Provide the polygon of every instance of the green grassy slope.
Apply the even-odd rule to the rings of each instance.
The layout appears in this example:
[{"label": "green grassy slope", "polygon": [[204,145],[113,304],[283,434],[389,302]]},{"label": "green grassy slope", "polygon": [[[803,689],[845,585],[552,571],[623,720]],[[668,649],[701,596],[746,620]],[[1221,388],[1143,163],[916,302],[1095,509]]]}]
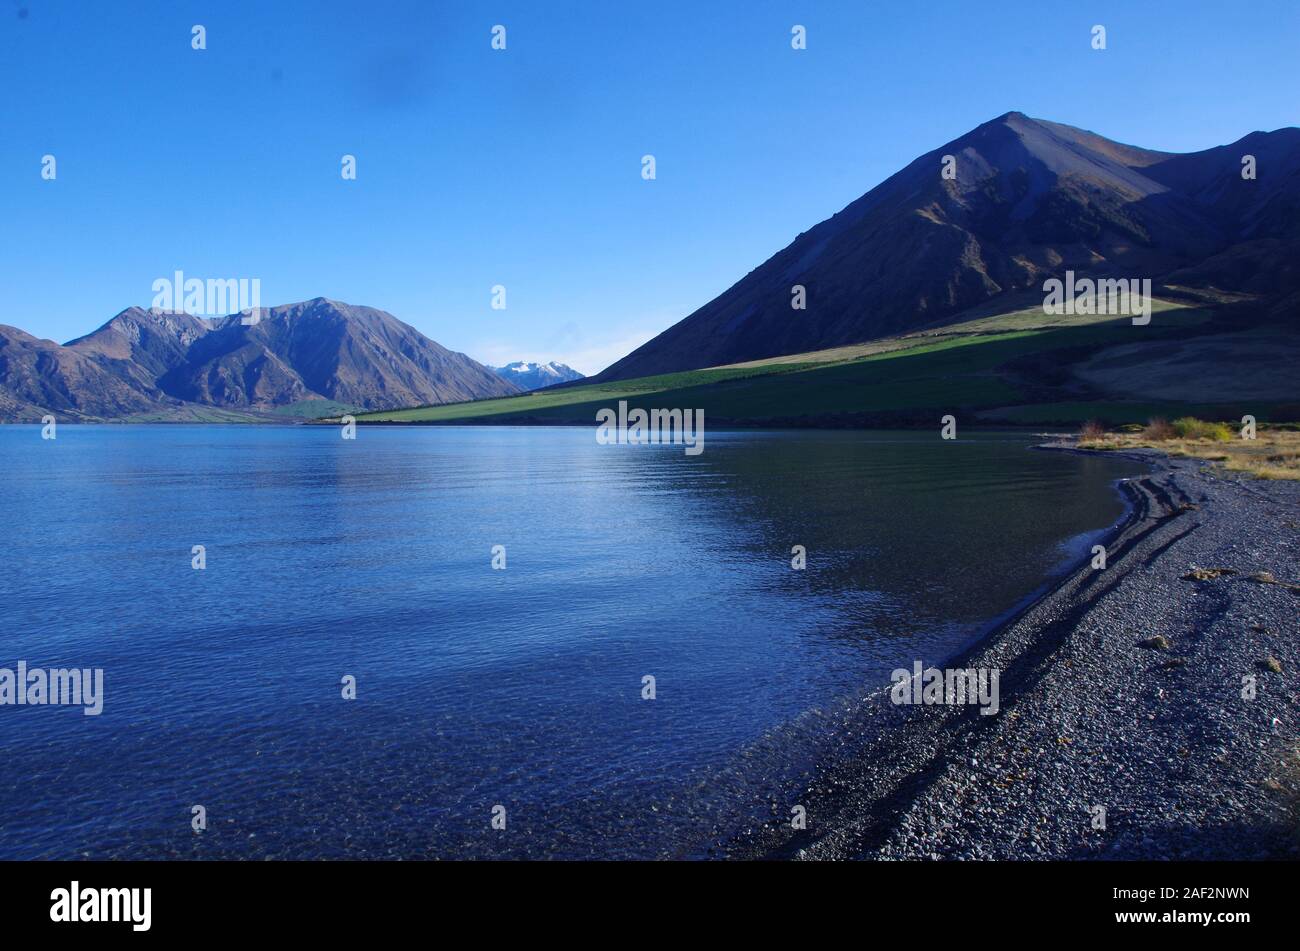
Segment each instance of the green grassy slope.
[{"label": "green grassy slope", "polygon": [[[1074,421],[1094,417],[1123,422],[1159,414],[1182,415],[1187,405],[1096,399],[1060,369],[1107,346],[1172,339],[1195,332],[1212,319],[1209,310],[1166,307],[1145,327],[1134,327],[1128,318],[1082,318],[1069,323],[1027,310],[906,337],[813,354],[615,382],[570,387],[507,398],[359,415],[358,422],[425,423],[593,423],[597,410],[626,399],[632,408],[702,408],[713,424],[786,425],[928,424],[947,412],[987,421],[1032,424]],[[1230,416],[1238,407],[1197,405],[1196,416]],[[1273,407],[1254,403],[1249,411],[1264,420]]]}]

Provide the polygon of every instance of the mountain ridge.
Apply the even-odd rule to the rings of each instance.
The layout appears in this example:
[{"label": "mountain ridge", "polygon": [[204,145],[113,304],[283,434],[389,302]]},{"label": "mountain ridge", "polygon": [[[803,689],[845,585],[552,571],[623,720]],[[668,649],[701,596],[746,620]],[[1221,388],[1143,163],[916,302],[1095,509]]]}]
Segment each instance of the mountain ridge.
[{"label": "mountain ridge", "polygon": [[525,391],[531,391],[558,384],[585,379],[585,375],[562,363],[551,361],[546,363],[523,361],[515,361],[504,366],[491,368],[497,375],[515,384]]},{"label": "mountain ridge", "polygon": [[302,402],[341,405],[363,410],[437,404],[519,393],[521,389],[465,355],[448,350],[385,311],[319,298],[261,309],[255,321],[237,314],[207,319],[180,312],[128,307],[89,333],[62,344],[40,340],[14,327],[0,326],[0,419],[37,419],[48,413],[67,419],[114,419],[144,414],[167,414],[198,406],[268,415]]},{"label": "mountain ridge", "polygon": [[[1300,244],[1300,128],[1251,133],[1234,143],[1192,153],[1171,153],[1115,142],[1090,131],[1010,111],[915,159],[839,211],[801,234],[719,295],[591,379],[602,382],[835,348],[905,332],[1033,288],[1068,269],[1085,276],[1177,277],[1206,288],[1288,294],[1300,289],[1300,277],[1282,265]],[[1263,167],[1254,181],[1240,178],[1242,143],[1248,144]],[[806,310],[791,308],[795,284],[805,288]],[[955,176],[943,178],[944,156],[953,156]]]}]

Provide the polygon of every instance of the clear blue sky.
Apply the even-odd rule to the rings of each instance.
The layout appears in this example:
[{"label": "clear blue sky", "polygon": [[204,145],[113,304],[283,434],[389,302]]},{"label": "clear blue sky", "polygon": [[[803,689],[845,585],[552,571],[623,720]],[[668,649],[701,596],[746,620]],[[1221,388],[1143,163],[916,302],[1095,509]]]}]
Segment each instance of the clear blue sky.
[{"label": "clear blue sky", "polygon": [[[260,277],[265,305],[323,296],[386,309],[441,343],[486,362],[555,358],[592,373],[706,302],[791,240],[921,154],[1006,111],[1018,110],[1152,148],[1184,152],[1230,142],[1253,130],[1300,124],[1300,2],[1116,2],[667,2],[385,2],[0,0],[0,321],[61,342],[92,329],[129,304],[149,306],[152,282],[181,268],[190,277]],[[46,152],[57,156],[57,181],[42,181],[39,162]],[[1108,27],[1108,50],[1089,48],[1093,23]],[[344,153],[357,155],[357,181],[339,177]],[[808,50],[790,49],[790,28],[807,26]],[[644,153],[657,156],[657,181],[639,177]],[[490,29],[507,26],[508,50],[492,51]],[[507,287],[507,310],[489,308],[493,284]],[[207,50],[191,50],[193,24],[207,26]]]}]

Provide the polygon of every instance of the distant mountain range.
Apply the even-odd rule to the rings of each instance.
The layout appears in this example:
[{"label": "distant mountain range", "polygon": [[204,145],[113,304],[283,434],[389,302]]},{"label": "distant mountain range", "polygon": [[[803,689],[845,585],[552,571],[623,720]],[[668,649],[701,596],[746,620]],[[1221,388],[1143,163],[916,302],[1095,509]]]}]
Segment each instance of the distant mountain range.
[{"label": "distant mountain range", "polygon": [[516,361],[505,366],[490,368],[499,376],[513,383],[523,390],[530,391],[560,383],[584,379],[585,375],[564,364],[555,362],[535,363]]},{"label": "distant mountain range", "polygon": [[[1186,154],[1159,152],[1117,143],[1086,131],[1012,111],[919,158],[827,220],[812,227],[725,292],[591,379],[602,382],[827,349],[947,323],[978,307],[986,314],[1001,300],[1009,310],[1027,306],[1046,279],[1073,269],[1079,276],[1152,278],[1154,285],[1239,293],[1273,302],[1277,314],[1291,314],[1300,303],[1300,128],[1251,133],[1234,144]],[[791,308],[795,284],[805,288],[806,309]],[[1253,155],[1255,179],[1243,178],[1243,158]],[[944,178],[945,155],[955,176]]]},{"label": "distant mountain range", "polygon": [[61,419],[88,420],[139,417],[158,419],[214,418],[208,410],[254,417],[273,414],[305,415],[444,403],[515,394],[522,389],[463,354],[451,352],[384,311],[320,298],[261,310],[257,323],[245,323],[238,314],[209,320],[182,313],[127,308],[92,333],[61,345],[0,324],[0,419],[32,421],[50,413]]},{"label": "distant mountain range", "polygon": [[[920,157],[830,218],[814,226],[722,294],[588,381],[598,383],[822,351],[1042,307],[1044,280],[1066,276],[1150,278],[1156,295],[1169,300],[1248,303],[1256,320],[1290,332],[1300,309],[1300,128],[1251,133],[1233,144],[1182,155],[1116,143],[1093,133],[1012,111]],[[48,412],[65,419],[226,419],[336,415],[343,412],[433,405],[511,395],[581,378],[567,366],[518,362],[495,370],[447,350],[383,311],[320,299],[262,310],[262,320],[248,325],[237,315],[215,319],[129,307],[93,333],[61,345],[0,324],[0,420],[37,420]],[[1220,341],[1201,355],[1233,360]],[[1220,313],[1215,333],[1243,329]],[[785,406],[764,407],[763,418],[785,418]],[[806,307],[791,307],[797,291]]]}]

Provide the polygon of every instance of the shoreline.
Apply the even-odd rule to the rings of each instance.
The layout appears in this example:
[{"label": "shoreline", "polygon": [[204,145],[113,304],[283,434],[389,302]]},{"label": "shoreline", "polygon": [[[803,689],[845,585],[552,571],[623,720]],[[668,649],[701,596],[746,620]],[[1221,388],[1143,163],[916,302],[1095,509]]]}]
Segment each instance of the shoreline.
[{"label": "shoreline", "polygon": [[[861,704],[832,761],[823,764],[801,798],[809,828],[799,832],[780,819],[748,830],[720,850],[735,858],[920,860],[925,859],[1300,859],[1300,680],[1300,591],[1284,584],[1300,580],[1300,484],[1257,480],[1151,450],[1121,452],[1152,467],[1150,474],[1121,482],[1129,512],[1102,539],[1108,567],[1095,571],[1087,560],[946,665],[1001,670],[1000,711],[988,717],[972,706],[895,706],[881,689]],[[1184,578],[1193,568],[1228,568],[1233,572],[1200,581]],[[1055,441],[1035,449],[1092,454],[1069,443]],[[1247,677],[1253,677],[1253,698],[1245,698]],[[1252,578],[1261,571],[1283,584]]]}]

